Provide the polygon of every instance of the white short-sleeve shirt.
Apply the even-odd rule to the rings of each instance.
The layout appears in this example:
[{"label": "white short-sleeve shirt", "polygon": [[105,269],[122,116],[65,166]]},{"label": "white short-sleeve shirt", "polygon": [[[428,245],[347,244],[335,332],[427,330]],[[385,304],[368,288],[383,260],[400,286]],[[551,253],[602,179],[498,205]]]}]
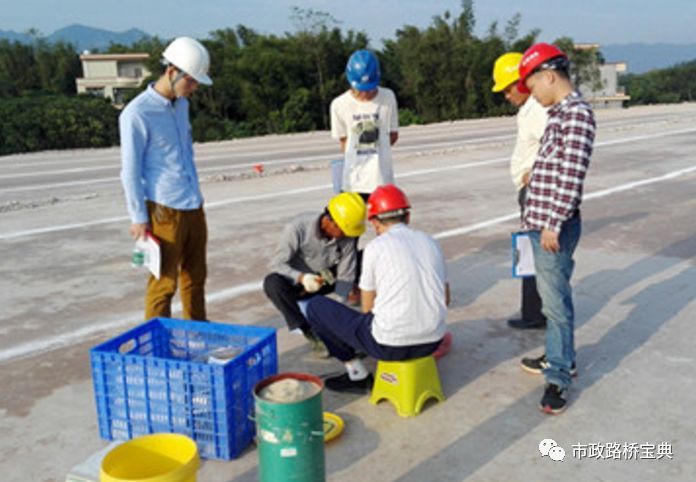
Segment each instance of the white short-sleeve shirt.
[{"label": "white short-sleeve shirt", "polygon": [[333,100],[330,107],[331,117],[331,132],[334,139],[346,138],[345,163],[343,172],[342,189],[348,191],[370,193],[378,186],[394,182],[391,154],[390,132],[398,132],[398,109],[395,95],[390,89],[379,87],[377,95],[369,101],[361,101],[355,98],[349,90]]},{"label": "white short-sleeve shirt", "polygon": [[361,290],[376,292],[373,314],[372,334],[379,343],[392,346],[404,346],[436,342],[444,336],[446,329],[445,325],[446,307],[445,301],[446,267],[444,257],[438,243],[429,235],[400,223],[392,226],[389,230],[376,238],[366,246],[363,255],[363,267],[359,286]]}]

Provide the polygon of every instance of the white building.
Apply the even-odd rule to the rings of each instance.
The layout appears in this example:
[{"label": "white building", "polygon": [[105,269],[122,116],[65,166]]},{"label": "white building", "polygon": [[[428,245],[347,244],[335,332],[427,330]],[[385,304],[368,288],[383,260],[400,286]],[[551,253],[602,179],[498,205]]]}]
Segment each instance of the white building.
[{"label": "white building", "polygon": [[77,93],[88,93],[98,96],[110,98],[115,106],[123,106],[124,92],[137,88],[150,73],[145,64],[150,54],[144,53],[110,54],[93,54],[85,53],[80,56],[84,77],[76,79]]},{"label": "white building", "polygon": [[626,72],[628,65],[624,62],[614,62],[612,63],[606,63],[598,66],[600,73],[602,88],[588,93],[588,98],[595,108],[618,107],[622,107],[626,101],[630,100],[630,96],[628,96],[623,88],[618,86],[618,79],[619,75]]},{"label": "white building", "polygon": [[[601,87],[593,89],[589,86],[584,84],[578,87],[583,96],[595,109],[600,108],[611,108],[622,107],[624,103],[630,100],[630,96],[626,94],[625,90],[618,85],[618,79],[620,75],[626,72],[628,65],[624,62],[615,62],[595,65],[599,71]],[[599,44],[576,44],[575,48],[579,50],[593,50],[598,51],[600,46]]]}]

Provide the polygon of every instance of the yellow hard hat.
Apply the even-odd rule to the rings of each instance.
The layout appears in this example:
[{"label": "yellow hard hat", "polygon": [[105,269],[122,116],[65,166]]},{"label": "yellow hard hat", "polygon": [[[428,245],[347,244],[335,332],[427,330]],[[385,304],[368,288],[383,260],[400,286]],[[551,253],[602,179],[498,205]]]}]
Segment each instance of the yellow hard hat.
[{"label": "yellow hard hat", "polygon": [[331,217],[341,230],[346,237],[358,237],[364,233],[365,229],[366,206],[364,201],[359,194],[352,192],[343,192],[333,197],[328,204],[328,210]]},{"label": "yellow hard hat", "polygon": [[510,52],[502,55],[494,62],[493,75],[494,85],[491,92],[500,92],[510,85],[518,81],[519,79],[519,74],[518,67],[523,55],[522,53]]}]

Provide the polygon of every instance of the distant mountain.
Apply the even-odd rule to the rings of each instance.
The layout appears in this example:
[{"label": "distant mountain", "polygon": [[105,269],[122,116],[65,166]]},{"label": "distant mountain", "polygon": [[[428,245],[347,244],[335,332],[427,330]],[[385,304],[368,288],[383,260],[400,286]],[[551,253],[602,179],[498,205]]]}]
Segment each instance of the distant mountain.
[{"label": "distant mountain", "polygon": [[12,42],[17,41],[24,43],[27,43],[31,41],[30,35],[26,33],[21,33],[10,31],[0,30],[0,39],[8,40]]},{"label": "distant mountain", "polygon": [[[78,52],[86,50],[104,50],[108,47],[110,43],[117,43],[126,45],[130,45],[144,37],[149,37],[149,35],[141,30],[135,28],[122,32],[117,32],[84,26],[79,24],[74,24],[60,29],[45,37],[47,41],[52,43],[62,41],[73,44]],[[26,43],[32,42],[30,34],[0,30],[0,39],[6,39],[12,41],[18,41]]]},{"label": "distant mountain", "polygon": [[600,50],[607,62],[625,61],[628,66],[628,73],[640,74],[655,69],[670,67],[676,64],[696,59],[696,44],[672,44],[660,43],[654,44],[632,43],[630,44],[616,44],[600,46]]}]

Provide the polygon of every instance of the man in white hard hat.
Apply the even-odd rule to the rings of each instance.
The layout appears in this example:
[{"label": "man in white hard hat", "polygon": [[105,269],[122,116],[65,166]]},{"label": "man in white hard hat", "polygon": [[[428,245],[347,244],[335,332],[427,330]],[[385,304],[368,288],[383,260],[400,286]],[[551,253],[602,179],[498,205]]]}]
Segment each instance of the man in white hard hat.
[{"label": "man in white hard hat", "polygon": [[122,168],[121,177],[131,222],[130,233],[133,239],[143,238],[149,230],[160,242],[161,256],[161,275],[159,280],[152,276],[148,280],[145,303],[145,318],[171,316],[171,300],[179,284],[184,318],[195,320],[206,320],[204,288],[207,273],[206,260],[207,228],[199,182],[193,155],[188,97],[194,93],[200,84],[212,85],[208,73],[210,58],[206,48],[196,40],[186,37],[179,37],[169,44],[163,53],[164,73],[126,106],[119,118]]},{"label": "man in white hard hat", "polygon": [[[517,135],[510,165],[510,173],[518,194],[518,202],[523,219],[526,195],[532,169],[547,122],[547,111],[530,94],[521,92],[518,88],[519,75],[518,68],[523,54],[516,52],[509,52],[500,56],[494,63],[493,74],[494,85],[492,89],[494,93],[503,93],[507,101],[519,109],[516,117],[517,127]],[[534,276],[522,277],[521,317],[508,320],[508,325],[513,328],[522,329],[542,329],[546,327],[546,318],[542,312],[542,304]]]}]

